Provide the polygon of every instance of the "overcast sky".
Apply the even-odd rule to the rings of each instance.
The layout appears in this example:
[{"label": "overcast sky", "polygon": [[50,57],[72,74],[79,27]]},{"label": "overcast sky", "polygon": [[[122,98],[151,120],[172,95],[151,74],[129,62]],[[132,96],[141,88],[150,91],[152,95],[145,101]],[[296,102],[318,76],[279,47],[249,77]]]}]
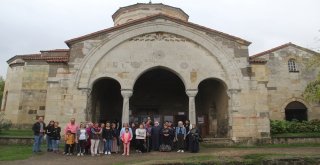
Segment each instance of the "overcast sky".
[{"label": "overcast sky", "polygon": [[[220,31],[239,37],[252,42],[249,48],[250,55],[252,55],[289,42],[308,48],[315,50],[320,50],[320,0],[152,0],[153,3],[162,3],[180,8],[186,12],[190,17],[189,21],[198,24]],[[113,22],[111,16],[118,8],[137,3],[148,3],[150,0],[0,0],[0,76],[5,77],[7,68],[7,60],[17,54],[24,54],[37,53],[41,50],[47,50],[61,48],[67,48],[64,41],[77,37],[113,26]]]}]

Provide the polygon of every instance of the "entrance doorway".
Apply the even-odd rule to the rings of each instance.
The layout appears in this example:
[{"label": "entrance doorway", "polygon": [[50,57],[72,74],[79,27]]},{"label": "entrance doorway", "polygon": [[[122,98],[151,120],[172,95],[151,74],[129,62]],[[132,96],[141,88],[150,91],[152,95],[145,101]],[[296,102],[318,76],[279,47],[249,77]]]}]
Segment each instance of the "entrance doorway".
[{"label": "entrance doorway", "polygon": [[202,136],[223,138],[228,136],[228,96],[226,92],[227,89],[225,84],[219,80],[211,78],[213,79],[208,79],[204,80],[199,84],[198,89],[198,93],[195,99],[196,103],[197,121],[198,126],[201,130]]},{"label": "entrance doorway", "polygon": [[133,95],[130,99],[130,107],[131,113],[130,118],[131,122],[143,122],[147,117],[151,117],[152,121],[158,121],[163,124],[166,121],[171,121],[177,124],[178,120],[183,119],[179,117],[183,115],[185,120],[188,113],[188,98],[185,91],[185,87],[182,81],[176,74],[172,72],[166,68],[158,67],[150,70],[146,72],[138,78],[134,86]]},{"label": "entrance doorway", "polygon": [[307,111],[307,107],[302,103],[297,101],[293,101],[288,104],[285,109],[285,118],[287,121],[291,121],[295,119],[295,120],[302,121],[307,121],[308,119]]},{"label": "entrance doorway", "polygon": [[115,80],[110,78],[104,78],[99,80],[98,80],[94,83],[91,94],[92,103],[91,112],[91,121],[94,122],[99,122],[99,123],[108,121],[110,122],[114,122],[118,123],[121,119],[122,115],[122,106],[123,98],[121,94],[121,87],[119,83]]}]

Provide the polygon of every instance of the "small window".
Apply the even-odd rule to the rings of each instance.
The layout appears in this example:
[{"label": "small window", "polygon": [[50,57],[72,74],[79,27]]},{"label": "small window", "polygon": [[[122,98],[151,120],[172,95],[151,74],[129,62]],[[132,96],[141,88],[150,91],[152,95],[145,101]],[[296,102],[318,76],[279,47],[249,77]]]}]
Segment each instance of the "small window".
[{"label": "small window", "polygon": [[39,110],[45,110],[45,106],[39,106]]},{"label": "small window", "polygon": [[299,72],[295,61],[294,59],[290,59],[288,62],[288,66],[289,72]]}]

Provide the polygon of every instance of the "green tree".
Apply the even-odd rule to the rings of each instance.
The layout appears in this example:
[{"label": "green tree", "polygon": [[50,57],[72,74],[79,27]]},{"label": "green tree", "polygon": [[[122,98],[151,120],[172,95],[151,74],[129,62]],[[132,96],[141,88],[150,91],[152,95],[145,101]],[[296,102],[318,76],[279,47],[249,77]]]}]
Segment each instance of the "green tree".
[{"label": "green tree", "polygon": [[3,94],[4,90],[4,86],[5,82],[1,76],[0,77],[0,107],[2,103]]},{"label": "green tree", "polygon": [[[318,73],[317,79],[309,83],[305,89],[304,94],[304,98],[309,101],[311,102],[320,103],[320,73]],[[316,55],[318,56],[313,56],[315,57],[311,60],[310,61],[308,65],[309,68],[319,68],[320,66],[320,55]]]}]

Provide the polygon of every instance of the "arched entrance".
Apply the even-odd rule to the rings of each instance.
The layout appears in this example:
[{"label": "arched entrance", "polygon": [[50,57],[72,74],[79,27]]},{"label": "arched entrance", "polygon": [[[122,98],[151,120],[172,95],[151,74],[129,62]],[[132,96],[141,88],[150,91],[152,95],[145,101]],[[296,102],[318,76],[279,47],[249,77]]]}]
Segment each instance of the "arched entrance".
[{"label": "arched entrance", "polygon": [[175,123],[180,120],[186,120],[188,116],[188,98],[185,91],[185,87],[181,79],[177,75],[170,71],[164,68],[154,68],[144,73],[144,74],[139,77],[135,83],[133,90],[133,94],[130,100],[130,108],[131,112],[130,119],[131,122],[141,122],[145,120],[149,115],[154,122],[156,120],[162,123],[165,121],[171,121]]},{"label": "arched entrance", "polygon": [[294,119],[301,121],[308,120],[307,109],[307,107],[302,103],[298,101],[292,101],[286,106],[285,111],[285,119],[288,121],[292,121]]},{"label": "arched entrance", "polygon": [[198,93],[195,99],[196,104],[197,122],[201,130],[203,136],[220,137],[228,137],[228,96],[226,92],[227,89],[225,84],[219,80],[211,78],[213,79],[208,79],[204,80],[199,84],[198,89]]},{"label": "arched entrance", "polygon": [[109,122],[117,121],[121,121],[122,110],[122,106],[123,98],[120,91],[121,91],[121,87],[119,83],[115,80],[110,78],[103,78],[96,81],[93,86],[91,94],[92,108],[91,114],[92,118],[91,121],[96,122],[102,122],[111,121]]}]

